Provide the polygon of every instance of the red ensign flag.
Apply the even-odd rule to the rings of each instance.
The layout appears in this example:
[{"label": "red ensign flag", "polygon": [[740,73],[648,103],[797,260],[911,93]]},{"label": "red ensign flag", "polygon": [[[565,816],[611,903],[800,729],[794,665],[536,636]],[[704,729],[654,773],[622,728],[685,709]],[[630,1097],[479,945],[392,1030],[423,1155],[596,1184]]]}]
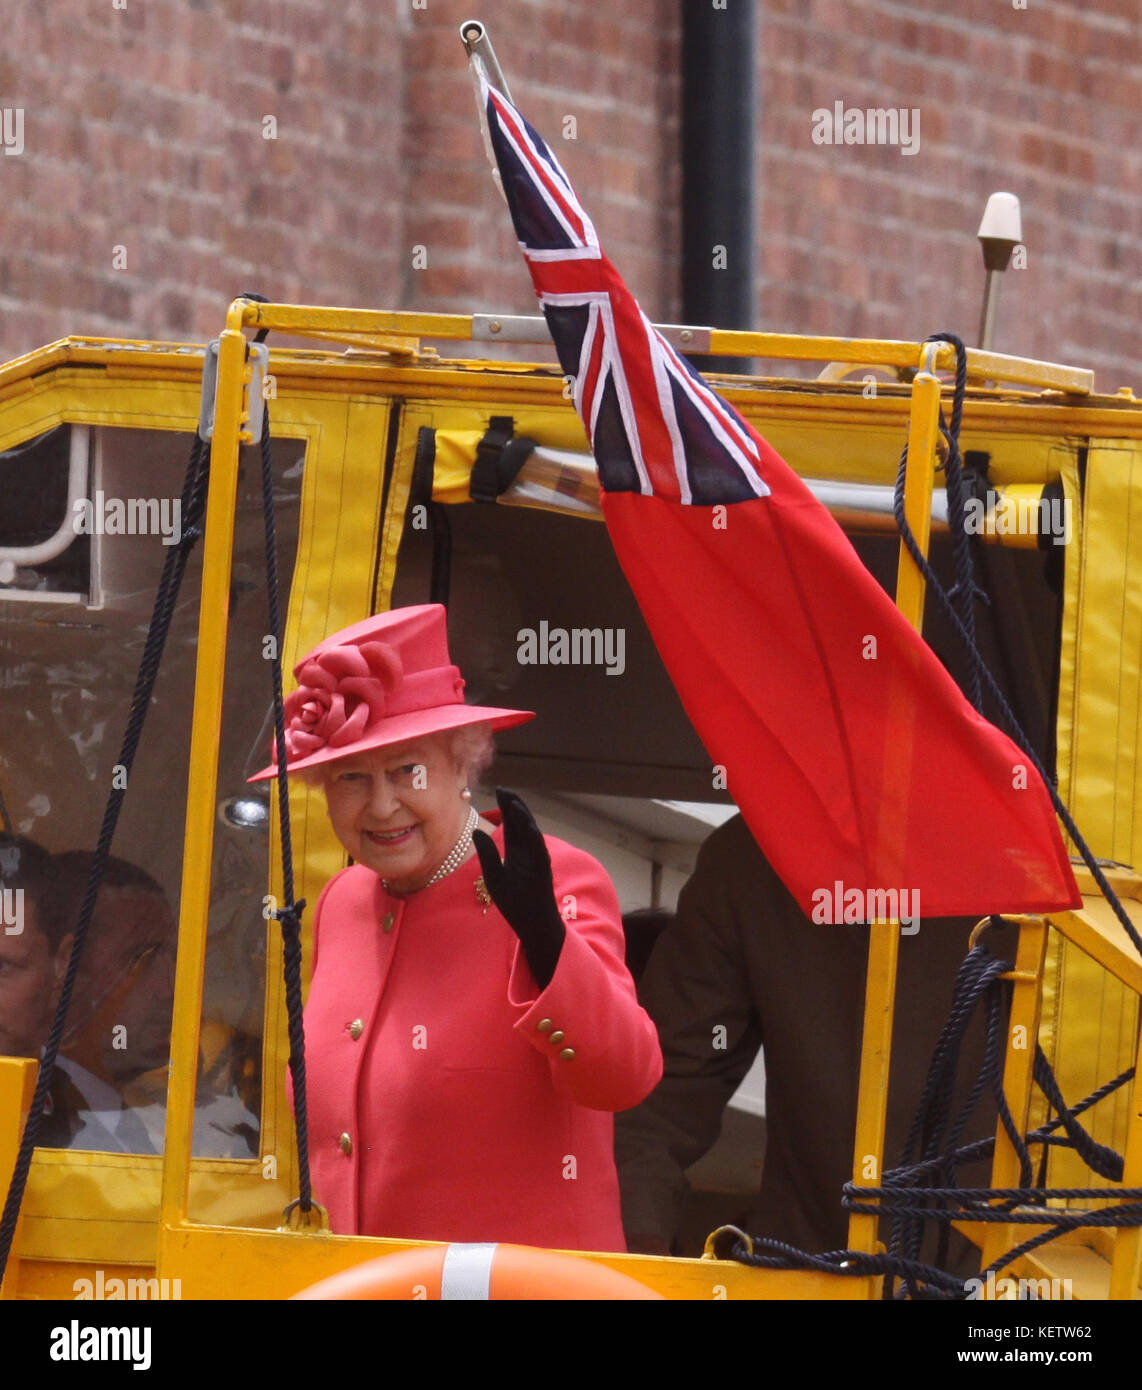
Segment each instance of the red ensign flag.
[{"label": "red ensign flag", "polygon": [[601,250],[594,228],[550,149],[500,93],[484,84],[485,110],[493,149],[523,254],[591,441],[603,491],[604,512],[614,548],[685,708],[761,848],[807,914],[856,890],[878,906],[904,890],[923,916],[1037,912],[1077,905],[1079,896],[1046,788],[1019,748],[976,711],[860,560],[838,525],[783,460],[656,332]]}]

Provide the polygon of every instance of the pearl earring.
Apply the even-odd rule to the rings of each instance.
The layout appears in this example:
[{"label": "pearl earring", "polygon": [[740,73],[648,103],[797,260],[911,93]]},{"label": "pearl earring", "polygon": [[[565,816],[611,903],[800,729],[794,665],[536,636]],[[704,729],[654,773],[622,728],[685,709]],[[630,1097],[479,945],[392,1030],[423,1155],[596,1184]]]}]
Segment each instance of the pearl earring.
[{"label": "pearl earring", "polygon": [[467,787],[461,793],[462,798],[466,801],[470,801],[472,793]]}]

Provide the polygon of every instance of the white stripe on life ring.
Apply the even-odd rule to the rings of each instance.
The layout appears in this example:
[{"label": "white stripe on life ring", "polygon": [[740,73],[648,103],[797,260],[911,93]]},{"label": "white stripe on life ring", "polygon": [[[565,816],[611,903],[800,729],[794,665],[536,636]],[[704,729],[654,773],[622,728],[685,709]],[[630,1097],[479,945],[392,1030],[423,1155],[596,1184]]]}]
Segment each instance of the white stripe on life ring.
[{"label": "white stripe on life ring", "polygon": [[444,1259],[441,1281],[441,1300],[488,1300],[490,1296],[490,1283],[492,1262],[498,1245],[494,1244],[453,1244],[448,1247]]}]

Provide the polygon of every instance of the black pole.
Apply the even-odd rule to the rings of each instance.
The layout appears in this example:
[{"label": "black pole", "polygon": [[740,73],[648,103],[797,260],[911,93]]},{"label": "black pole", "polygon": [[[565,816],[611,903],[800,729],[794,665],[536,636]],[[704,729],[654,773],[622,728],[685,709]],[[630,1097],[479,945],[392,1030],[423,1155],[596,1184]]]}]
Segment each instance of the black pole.
[{"label": "black pole", "polygon": [[[753,327],[755,194],[754,147],[756,128],[756,30],[753,0],[723,0],[724,9],[706,0],[679,0],[682,17],[681,79],[682,231],[682,322],[719,328]],[[747,372],[751,365],[745,358],[694,357],[696,368],[713,372]]]}]

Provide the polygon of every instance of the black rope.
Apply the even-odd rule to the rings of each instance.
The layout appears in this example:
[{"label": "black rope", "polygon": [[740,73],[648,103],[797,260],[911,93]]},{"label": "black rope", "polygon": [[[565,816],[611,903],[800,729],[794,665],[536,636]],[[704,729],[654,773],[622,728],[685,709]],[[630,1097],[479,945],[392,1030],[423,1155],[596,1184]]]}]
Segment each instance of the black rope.
[{"label": "black rope", "polygon": [[[954,334],[941,333],[932,335],[925,342],[948,341],[956,349],[956,377],[953,395],[950,424],[946,424],[942,409],[939,414],[939,427],[946,446],[944,468],[949,520],[957,578],[948,596],[958,600],[961,621],[973,648],[976,644],[974,608],[976,599],[987,601],[987,596],[975,583],[970,538],[963,523],[964,507],[963,469],[959,443],[967,384],[967,361],[964,343]],[[982,683],[977,665],[973,663],[969,672],[969,695],[974,708],[982,713]]]},{"label": "black rope", "polygon": [[[1122,1178],[1122,1160],[1110,1150],[1096,1144],[1077,1121],[1077,1114],[1104,1097],[1132,1076],[1132,1069],[1098,1090],[1072,1111],[1066,1104],[1045,1057],[1038,1048],[1034,1074],[1060,1115],[1023,1140],[1014,1124],[1002,1090],[1002,1040],[1005,1034],[1005,1011],[999,992],[1006,984],[999,977],[1010,966],[976,946],[970,956],[981,956],[979,975],[986,980],[986,989],[975,997],[983,999],[988,1009],[988,1047],[980,1077],[985,1077],[999,1106],[1001,1122],[1020,1159],[1020,1200],[1042,1199],[1043,1191],[1032,1186],[1031,1144],[1056,1142],[1073,1147],[1085,1158],[1091,1155],[1101,1176]],[[917,1165],[908,1165],[908,1152],[900,1168],[884,1175],[887,1187],[894,1191],[911,1186],[911,1196],[945,1198],[949,1189],[922,1189],[915,1186],[924,1175],[954,1172],[956,1167],[993,1152],[994,1139],[960,1148],[954,1146],[968,1111],[968,1107],[950,1138],[950,1151],[939,1157],[931,1156]],[[950,1089],[956,1081],[954,1071],[937,1072],[934,1066],[928,1082],[935,1077]],[[929,1083],[919,1108],[914,1130],[931,1105],[931,1087]],[[1067,1129],[1067,1138],[1052,1139],[1049,1132],[1061,1124]],[[855,1198],[867,1196],[869,1188],[851,1188]],[[968,1106],[982,1091],[978,1078]],[[963,997],[957,990],[957,1005]]]},{"label": "black rope", "polygon": [[[934,1160],[940,1151],[946,1119],[940,1124],[939,1110],[949,1110],[952,1091],[951,1081],[960,1044],[972,1017],[979,992],[988,983],[988,976],[979,974],[977,956],[973,951],[968,956],[958,970],[951,1011],[937,1041],[924,1086],[899,1162],[898,1168],[910,1168],[917,1151],[925,1162]],[[912,1232],[901,1222],[895,1222],[889,1242],[889,1254],[918,1259],[923,1227]],[[946,1172],[947,1165],[941,1161],[936,1165],[940,1173]]]},{"label": "black rope", "polygon": [[1051,1067],[1040,1046],[1036,1043],[1036,1054],[1034,1066],[1034,1079],[1058,1115],[1058,1121],[1065,1130],[1069,1143],[1092,1171],[1114,1183],[1121,1183],[1124,1175],[1124,1159],[1117,1152],[1095,1141],[1077,1121],[1066,1105]]},{"label": "black rope", "polygon": [[918,1149],[923,1159],[933,1159],[945,1130],[952,1097],[952,1083],[962,1041],[980,998],[997,974],[1010,969],[1008,963],[992,957],[981,947],[976,947],[968,954],[958,971],[951,1010],[934,1050],[921,1099],[902,1153],[900,1167],[909,1166]]},{"label": "black rope", "polygon": [[[889,1217],[893,1228],[887,1257],[898,1263],[882,1271],[905,1281],[901,1296],[931,1297],[931,1276],[916,1271],[938,1267],[953,1221],[1044,1225],[1050,1228],[1003,1255],[984,1272],[984,1277],[1069,1230],[1089,1225],[1127,1227],[1142,1225],[1142,1189],[1032,1187],[1033,1172],[1030,1149],[1037,1144],[1073,1147],[1098,1174],[1120,1182],[1123,1169],[1121,1156],[1094,1141],[1077,1121],[1078,1115],[1132,1078],[1133,1068],[1099,1088],[1073,1109],[1068,1107],[1044,1054],[1037,1047],[1034,1075],[1058,1115],[1023,1140],[1011,1115],[1002,1086],[1007,984],[1001,977],[1012,966],[978,946],[971,951],[959,971],[951,1013],[935,1049],[924,1090],[899,1168],[885,1172],[883,1187],[844,1186],[844,1209],[857,1214]],[[994,1153],[994,1138],[957,1148],[955,1143],[986,1084],[996,1101],[1001,1123],[1020,1161],[1020,1187],[1005,1189],[955,1187],[956,1168]],[[967,1015],[981,1004],[987,1009],[987,1042],[984,1061],[971,1093],[947,1140],[948,1152],[939,1153],[950,1095],[954,1091],[959,1048],[966,1030]],[[1104,1212],[1064,1212],[1040,1209],[1049,1200],[1095,1201],[1112,1198],[1121,1204]],[[926,1222],[937,1223],[941,1234],[936,1266],[919,1265],[920,1246]],[[911,1164],[911,1156],[926,1137],[925,1151],[919,1163]],[[1038,1209],[1029,1213],[1014,1209],[1034,1205]],[[1066,1137],[1051,1134],[1061,1126]]]},{"label": "black rope", "polygon": [[[849,1199],[845,1210],[858,1214],[880,1216],[895,1213],[940,1222],[968,1221],[985,1223],[1049,1225],[1061,1227],[1054,1235],[1075,1226],[1107,1226],[1130,1227],[1142,1225],[1142,1188],[1053,1188],[1037,1189],[1015,1188],[936,1188],[923,1190],[923,1195],[944,1198],[949,1205],[940,1210],[900,1201],[900,1191],[894,1187],[878,1188],[853,1187],[847,1183],[846,1188],[860,1193],[865,1200]],[[1069,1212],[1050,1210],[1018,1211],[1011,1207],[1029,1205],[1032,1198],[1040,1202],[1052,1200],[1101,1201],[1126,1199],[1130,1202],[1100,1210]],[[993,1268],[998,1269],[1017,1257],[1009,1251]],[[988,1201],[1005,1201],[1010,1205],[1000,1207],[987,1205]]]},{"label": "black rope", "polygon": [[136,679],[128,720],[116,766],[124,769],[123,786],[111,786],[77,923],[73,945],[50,1032],[40,1064],[35,1090],[13,1171],[0,1224],[0,1280],[6,1268],[33,1155],[86,939],[89,931],[131,771],[144,726],[184,573],[192,548],[201,535],[209,464],[205,443],[195,435],[179,504],[183,530],[178,542],[167,551]]},{"label": "black rope", "polygon": [[[987,1090],[995,1091],[995,1077],[1002,1075],[1002,1050],[1005,1038],[999,1010],[993,1008],[989,999],[984,1059],[971,1090],[942,1147],[946,1151],[955,1152],[967,1123]],[[950,1229],[948,1225],[941,1224],[938,1228],[937,1249],[934,1263],[942,1268],[948,1259]],[[937,1186],[956,1184],[956,1162],[946,1160],[935,1180]],[[917,1258],[920,1251],[917,1242]]]},{"label": "black rope", "polygon": [[[944,1155],[937,1159],[912,1165],[910,1172],[913,1177],[918,1178],[926,1173],[936,1173],[952,1159],[957,1167],[976,1162],[991,1156],[996,1141],[993,1135],[957,1149],[953,1155]],[[1131,1067],[1112,1080],[1105,1083],[1069,1110],[1072,1117],[1079,1115],[1134,1078],[1135,1069]],[[1063,1123],[1061,1117],[1054,1117],[1027,1136],[1028,1145],[1060,1146],[1073,1147],[1072,1142],[1069,1138],[1055,1136],[1051,1133]]]},{"label": "black rope", "polygon": [[[892,1232],[887,1254],[870,1257],[854,1251],[836,1251],[824,1256],[807,1256],[777,1242],[759,1242],[774,1252],[763,1259],[747,1258],[747,1248],[739,1241],[728,1257],[773,1268],[805,1268],[841,1274],[880,1274],[903,1283],[896,1298],[966,1298],[966,1284],[938,1267],[954,1221],[1049,1227],[998,1258],[980,1277],[984,1278],[1070,1230],[1091,1226],[1126,1228],[1142,1225],[1142,1189],[1031,1187],[1031,1148],[1038,1144],[1063,1144],[1093,1158],[1099,1175],[1121,1178],[1122,1158],[1092,1140],[1075,1118],[1131,1079],[1133,1067],[1097,1089],[1076,1106],[1068,1107],[1041,1050],[1034,1069],[1058,1115],[1023,1139],[1014,1124],[1002,1088],[1007,983],[1000,977],[1012,966],[977,945],[960,967],[950,1016],[934,1051],[924,1090],[899,1167],[885,1172],[882,1187],[845,1184],[842,1205],[851,1213],[890,1219]],[[950,1108],[947,1098],[955,1089],[958,1054],[971,1013],[982,1005],[987,1009],[987,1044],[984,1062],[968,1099],[952,1126],[948,1142],[953,1145],[987,1084],[997,1102],[1001,1122],[1020,1159],[1020,1186],[1012,1189],[956,1187],[955,1169],[993,1154],[995,1137],[938,1153]],[[926,1222],[939,1226],[941,1247],[935,1264],[922,1263],[918,1256]],[[1053,1200],[1117,1202],[1112,1208],[1063,1212],[1043,1206]],[[919,1147],[925,1155],[917,1163],[908,1162]],[[1052,1134],[1062,1126],[1066,1136]]]},{"label": "black rope", "polygon": [[996,1006],[1000,1002],[997,995],[1002,985],[997,985],[986,1001],[988,1008],[984,1058],[977,1078],[956,1122],[947,1136],[946,1148],[953,1153],[958,1152],[962,1135],[969,1119],[974,1112],[985,1091],[990,1089],[993,1095],[1002,1079],[1003,1057],[1006,1040],[1004,1009]]},{"label": "black rope", "polygon": [[782,1270],[797,1269],[851,1277],[862,1277],[872,1275],[896,1275],[910,1279],[924,1289],[926,1296],[965,1297],[964,1282],[956,1276],[931,1266],[882,1254],[843,1250],[814,1255],[770,1238],[750,1237],[751,1250],[740,1238],[721,1256],[754,1267]]},{"label": "black rope", "polygon": [[[1136,1201],[1132,1204],[1097,1210],[1063,1214],[1051,1213],[1052,1228],[1018,1245],[983,1270],[980,1276],[983,1280],[1035,1249],[1048,1243],[1068,1231],[1088,1227],[1136,1227],[1142,1224],[1142,1202]],[[1110,1194],[1115,1198],[1126,1196],[1136,1198],[1142,1195],[1142,1189],[1117,1189],[1111,1194],[1105,1189],[1091,1189],[1105,1201]],[[1021,1224],[1031,1224],[1030,1215],[1012,1214],[1007,1218]]]},{"label": "black rope", "polygon": [[271,913],[282,926],[283,962],[290,1048],[289,1065],[293,1082],[295,1128],[297,1140],[300,1209],[307,1214],[312,1206],[309,1152],[305,1052],[301,975],[302,971],[301,918],[306,900],[295,901],[285,739],[281,658],[282,636],[276,550],[276,533],[269,412],[264,410],[260,443],[269,626],[273,645],[272,674],[275,747],[278,771],[277,783],[279,831],[285,906]]},{"label": "black rope", "polygon": [[[992,1093],[1002,1123],[1020,1158],[1022,1184],[1029,1185],[1032,1178],[1030,1156],[1010,1114],[1002,1088],[1005,1030],[1001,975],[1012,967],[979,945],[971,950],[958,971],[950,1016],[938,1039],[916,1114],[897,1169],[885,1174],[885,1182],[894,1190],[907,1187],[916,1205],[906,1208],[898,1202],[893,1208],[889,1255],[918,1262],[924,1233],[924,1220],[947,1205],[946,1192],[954,1191],[955,1169],[963,1162],[955,1146],[986,1089]],[[982,1002],[988,1014],[984,1059],[971,1091],[953,1122],[950,1114],[962,1044],[974,1013]],[[946,1255],[947,1225],[942,1226],[936,1258],[937,1266]],[[921,1175],[935,1177],[936,1186],[920,1188]],[[920,1148],[920,1164],[913,1164],[913,1156]],[[856,1192],[863,1196],[868,1189],[858,1188]]]},{"label": "black rope", "polygon": [[[905,450],[899,467],[895,493],[895,518],[902,538],[910,554],[964,646],[971,664],[973,681],[978,678],[994,700],[1008,732],[1031,762],[1042,779],[1055,809],[1084,862],[1136,950],[1142,955],[1142,939],[1058,794],[1053,779],[1039,758],[1000,688],[988,669],[969,631],[920,548],[906,518],[904,507],[904,491],[907,454]],[[954,514],[949,500],[949,526],[954,534],[963,527],[962,505],[958,514]],[[961,342],[955,339],[958,360],[967,357]],[[953,421],[957,415],[953,407]]]},{"label": "black rope", "polygon": [[[301,917],[307,900],[295,901],[288,789],[281,662],[282,630],[280,611],[269,409],[263,401],[263,422],[260,442],[269,625],[273,643],[272,674],[275,750],[279,772],[277,780],[279,834],[285,905],[271,914],[281,925],[283,948],[283,969],[290,1049],[289,1066],[294,1088],[294,1121],[298,1156],[299,1196],[296,1203],[290,1202],[287,1213],[296,1205],[306,1214],[313,1208],[309,1155],[308,1114],[302,991]],[[241,297],[268,304],[265,296],[247,291]],[[268,336],[268,327],[256,332],[254,342],[261,345]]]},{"label": "black rope", "polygon": [[[1134,1077],[1133,1067],[1097,1089],[1074,1107],[1068,1107],[1046,1056],[1036,1043],[1033,1077],[1056,1115],[1024,1139],[1015,1123],[1003,1089],[1004,1052],[1010,1008],[1010,983],[1002,978],[1013,966],[977,945],[969,953],[957,975],[950,1014],[934,1050],[924,1089],[898,1167],[884,1173],[882,1188],[845,1184],[842,1205],[851,1213],[891,1219],[891,1235],[887,1254],[835,1251],[817,1256],[769,1239],[738,1239],[723,1256],[756,1267],[814,1270],[841,1275],[884,1275],[903,1284],[896,1298],[966,1298],[965,1282],[919,1259],[926,1222],[939,1225],[938,1261],[945,1258],[951,1224],[958,1221],[1048,1227],[996,1259],[981,1275],[982,1280],[1067,1231],[1089,1227],[1133,1228],[1142,1225],[1142,1188],[1035,1188],[1031,1148],[1071,1147],[1096,1174],[1118,1184],[1123,1179],[1124,1161],[1116,1152],[1094,1140],[1076,1117]],[[975,638],[974,601],[985,596],[974,584],[970,539],[965,528],[962,462],[959,446],[967,379],[966,350],[956,335],[940,333],[926,341],[949,341],[956,350],[956,375],[950,423],[940,411],[939,424],[946,446],[944,469],[957,581],[946,593],[909,527],[904,508],[907,449],[901,455],[895,490],[895,516],[903,542],[968,653],[971,704],[980,712],[985,688],[1011,734],[1041,777],[1070,837],[1136,949],[1142,954],[1142,941],[1058,794],[1055,785],[979,652]],[[958,1141],[985,1091],[992,1092],[1001,1125],[1019,1161],[1021,1187],[1000,1189],[959,1187],[955,1181],[957,1168],[995,1154],[995,1137],[961,1147]],[[961,1048],[971,1017],[982,1004],[986,1014],[985,1057],[967,1098],[953,1122],[951,1108]],[[1066,1212],[1044,1207],[1048,1201],[1108,1202],[1115,1206]]]}]

